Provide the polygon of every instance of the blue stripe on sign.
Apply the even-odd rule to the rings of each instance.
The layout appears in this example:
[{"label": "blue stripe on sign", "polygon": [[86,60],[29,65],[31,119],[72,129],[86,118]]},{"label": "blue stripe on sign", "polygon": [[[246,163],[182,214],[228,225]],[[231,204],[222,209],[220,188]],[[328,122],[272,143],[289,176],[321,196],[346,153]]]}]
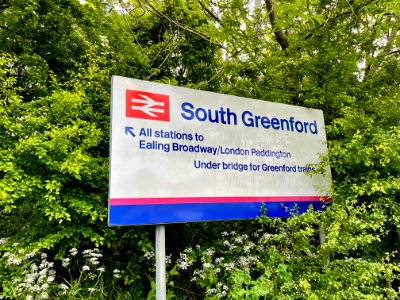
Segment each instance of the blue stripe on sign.
[{"label": "blue stripe on sign", "polygon": [[117,205],[109,206],[109,226],[134,225],[157,224],[170,223],[209,221],[252,219],[260,216],[260,210],[263,204],[269,217],[289,217],[293,215],[290,211],[301,214],[307,210],[310,205],[314,206],[314,210],[321,210],[326,203],[321,201],[302,202],[271,202],[263,203],[257,202],[235,203],[212,203],[178,204],[146,205],[125,205],[119,206]]}]

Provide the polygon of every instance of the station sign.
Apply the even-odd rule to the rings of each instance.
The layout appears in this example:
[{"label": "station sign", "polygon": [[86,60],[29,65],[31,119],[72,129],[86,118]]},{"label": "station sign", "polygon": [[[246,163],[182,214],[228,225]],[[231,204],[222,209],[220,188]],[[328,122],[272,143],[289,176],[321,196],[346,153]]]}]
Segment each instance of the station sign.
[{"label": "station sign", "polygon": [[289,105],[214,93],[121,77],[112,76],[109,205],[109,226],[224,220],[250,219],[259,216],[262,210],[268,217],[287,217],[294,213],[302,213],[311,205],[317,210],[322,209],[327,198],[330,182],[330,170],[328,166],[323,172],[314,172],[320,157],[327,154],[326,137],[322,111]]}]

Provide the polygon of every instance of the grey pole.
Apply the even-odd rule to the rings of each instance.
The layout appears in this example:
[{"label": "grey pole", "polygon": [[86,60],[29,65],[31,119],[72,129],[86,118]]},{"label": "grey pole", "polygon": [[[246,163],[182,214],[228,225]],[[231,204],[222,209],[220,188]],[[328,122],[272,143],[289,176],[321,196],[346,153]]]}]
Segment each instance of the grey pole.
[{"label": "grey pole", "polygon": [[319,227],[319,234],[320,246],[321,246],[325,243],[326,237],[326,235],[325,226],[321,223]]},{"label": "grey pole", "polygon": [[156,267],[156,300],[166,300],[166,273],[165,250],[165,225],[156,225],[156,236],[155,245]]}]

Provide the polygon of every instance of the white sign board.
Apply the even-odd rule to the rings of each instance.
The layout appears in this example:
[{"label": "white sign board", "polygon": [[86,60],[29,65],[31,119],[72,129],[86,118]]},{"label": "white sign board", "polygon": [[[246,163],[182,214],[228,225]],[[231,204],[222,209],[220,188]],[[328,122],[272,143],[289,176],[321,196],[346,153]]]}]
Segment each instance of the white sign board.
[{"label": "white sign board", "polygon": [[296,204],[303,212],[311,203],[317,210],[322,207],[322,199],[326,199],[330,182],[330,171],[328,167],[323,174],[308,174],[313,168],[312,164],[318,164],[320,155],[327,155],[326,138],[322,111],[313,109],[213,93],[114,76],[112,80],[112,98],[111,155],[109,201],[109,225],[125,225],[256,218],[262,205],[270,217],[280,217],[288,214],[287,208]]}]

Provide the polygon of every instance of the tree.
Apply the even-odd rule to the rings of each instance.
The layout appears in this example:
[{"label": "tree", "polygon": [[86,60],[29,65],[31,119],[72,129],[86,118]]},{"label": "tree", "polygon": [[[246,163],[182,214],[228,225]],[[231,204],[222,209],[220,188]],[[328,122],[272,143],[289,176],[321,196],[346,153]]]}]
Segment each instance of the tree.
[{"label": "tree", "polygon": [[[212,297],[206,292],[223,281],[229,289],[228,297],[359,299],[394,298],[398,296],[399,190],[399,103],[400,83],[399,42],[399,7],[390,1],[267,1],[258,9],[249,1],[97,1],[8,0],[0,2],[0,97],[0,202],[2,223],[0,237],[11,237],[11,242],[1,246],[3,250],[12,250],[12,242],[18,242],[28,249],[39,251],[49,248],[51,255],[61,257],[70,246],[83,248],[98,244],[109,257],[108,265],[128,265],[125,277],[126,285],[134,282],[144,296],[152,287],[142,274],[153,268],[141,256],[153,248],[148,227],[107,228],[107,203],[110,75],[117,75],[163,82],[242,96],[323,109],[327,126],[329,155],[322,162],[331,165],[333,176],[332,200],[325,213],[312,212],[285,220],[270,220],[208,224],[176,224],[168,227],[167,247],[175,260],[188,243],[199,244],[200,249],[194,249],[191,259],[194,267],[202,271],[201,258],[208,259],[207,248],[234,260],[244,252],[226,251],[220,232],[239,231],[255,244],[261,240],[252,233],[269,233],[271,237],[259,253],[259,264],[236,272],[227,272],[223,278],[211,273],[202,280],[191,281],[193,273],[179,268],[179,262],[170,271],[171,287],[176,297]],[[13,285],[4,258],[0,262],[3,288]],[[317,238],[319,225],[326,227],[326,242],[321,246]]]}]

